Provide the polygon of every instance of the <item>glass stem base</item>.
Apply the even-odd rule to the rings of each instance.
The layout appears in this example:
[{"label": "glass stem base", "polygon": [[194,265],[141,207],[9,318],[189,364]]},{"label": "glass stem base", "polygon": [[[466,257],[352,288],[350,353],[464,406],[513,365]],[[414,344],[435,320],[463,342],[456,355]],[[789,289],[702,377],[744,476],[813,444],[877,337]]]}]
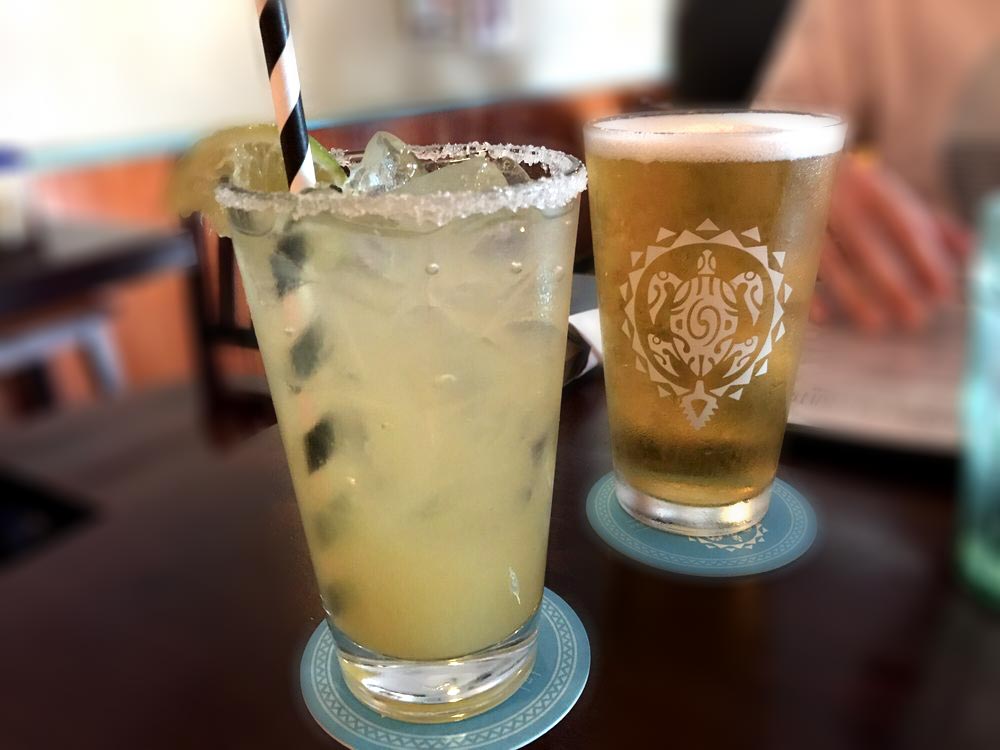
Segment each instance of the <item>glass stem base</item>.
[{"label": "glass stem base", "polygon": [[616,495],[620,506],[631,516],[645,525],[673,533],[691,536],[720,536],[737,533],[751,527],[760,521],[768,510],[771,494],[771,485],[754,497],[728,505],[714,506],[697,506],[678,503],[646,494],[634,488],[616,475],[615,481]]},{"label": "glass stem base", "polygon": [[456,721],[483,713],[507,699],[524,683],[533,668],[537,647],[537,615],[500,644],[467,656],[436,661],[405,660],[376,654],[359,646],[342,634],[331,624],[345,683],[357,699],[380,714],[398,720],[416,723],[438,723]]}]

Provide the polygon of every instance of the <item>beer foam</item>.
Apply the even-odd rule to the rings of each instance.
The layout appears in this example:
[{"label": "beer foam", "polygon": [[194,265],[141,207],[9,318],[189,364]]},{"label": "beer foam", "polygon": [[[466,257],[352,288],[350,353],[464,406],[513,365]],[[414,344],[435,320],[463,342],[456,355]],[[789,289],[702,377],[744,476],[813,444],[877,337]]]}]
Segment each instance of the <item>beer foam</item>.
[{"label": "beer foam", "polygon": [[733,113],[673,113],[653,112],[615,117],[597,121],[586,127],[585,140],[588,152],[604,158],[627,159],[647,163],[658,161],[785,161],[836,153],[843,147],[846,125],[836,116],[777,112],[749,111]]}]

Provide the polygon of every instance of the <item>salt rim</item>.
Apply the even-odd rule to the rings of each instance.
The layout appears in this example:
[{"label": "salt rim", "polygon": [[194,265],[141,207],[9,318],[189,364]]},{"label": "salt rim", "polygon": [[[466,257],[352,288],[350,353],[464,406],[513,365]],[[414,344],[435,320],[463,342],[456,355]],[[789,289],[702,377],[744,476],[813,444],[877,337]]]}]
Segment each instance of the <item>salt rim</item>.
[{"label": "salt rim", "polygon": [[[490,214],[503,210],[516,211],[527,208],[552,210],[563,207],[587,188],[587,170],[579,159],[559,151],[542,147],[472,142],[465,144],[440,144],[410,147],[419,159],[440,160],[486,155],[493,159],[510,158],[524,165],[542,164],[551,174],[525,183],[482,191],[442,191],[421,195],[386,192],[373,195],[355,195],[324,189],[297,194],[253,191],[224,183],[215,188],[215,197],[221,207],[238,210],[287,212],[294,220],[327,212],[347,219],[373,215],[389,218],[410,218],[419,223],[429,222],[441,226],[455,220],[477,214]],[[334,149],[331,154],[346,166],[351,162],[349,154]]]}]

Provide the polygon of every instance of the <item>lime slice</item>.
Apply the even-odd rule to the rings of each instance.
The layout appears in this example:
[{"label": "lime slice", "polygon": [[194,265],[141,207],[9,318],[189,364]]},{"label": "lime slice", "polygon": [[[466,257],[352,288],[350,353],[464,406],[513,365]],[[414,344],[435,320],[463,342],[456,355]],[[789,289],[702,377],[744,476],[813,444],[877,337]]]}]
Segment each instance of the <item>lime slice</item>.
[{"label": "lime slice", "polygon": [[330,152],[314,137],[310,136],[309,141],[310,151],[314,163],[318,184],[329,184],[337,188],[342,188],[346,180],[346,174],[342,166]]},{"label": "lime slice", "polygon": [[[225,211],[217,205],[214,195],[215,189],[222,180],[227,179],[237,186],[262,192],[287,192],[287,186],[277,129],[274,125],[262,124],[230,128],[220,131],[198,142],[179,160],[171,180],[169,191],[170,202],[180,215],[185,216],[197,211],[208,217],[220,235],[228,233],[229,227]],[[310,137],[310,150],[314,163],[318,184],[340,188],[346,179],[344,171],[338,161],[314,138]]]}]

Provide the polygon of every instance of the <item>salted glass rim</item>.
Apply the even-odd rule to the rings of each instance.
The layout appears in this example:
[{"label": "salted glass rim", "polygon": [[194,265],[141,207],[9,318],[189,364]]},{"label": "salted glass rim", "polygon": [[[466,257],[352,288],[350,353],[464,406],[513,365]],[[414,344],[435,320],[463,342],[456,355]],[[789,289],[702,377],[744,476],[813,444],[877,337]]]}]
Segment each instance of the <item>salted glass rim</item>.
[{"label": "salted glass rim", "polygon": [[[396,219],[405,218],[442,225],[454,220],[478,214],[488,215],[503,210],[515,211],[528,208],[555,210],[565,206],[586,189],[587,175],[585,165],[576,157],[557,150],[536,146],[472,142],[463,144],[435,144],[409,147],[418,158],[433,161],[446,161],[483,155],[495,159],[510,158],[525,166],[543,165],[550,174],[524,183],[482,190],[438,191],[421,195],[389,192],[370,194],[341,193],[333,189],[318,189],[296,194],[256,191],[223,182],[215,188],[215,198],[223,208],[255,212],[271,211],[289,214],[294,219],[325,214],[348,218],[375,216]],[[332,150],[331,154],[346,166],[357,161],[363,153]]]}]

